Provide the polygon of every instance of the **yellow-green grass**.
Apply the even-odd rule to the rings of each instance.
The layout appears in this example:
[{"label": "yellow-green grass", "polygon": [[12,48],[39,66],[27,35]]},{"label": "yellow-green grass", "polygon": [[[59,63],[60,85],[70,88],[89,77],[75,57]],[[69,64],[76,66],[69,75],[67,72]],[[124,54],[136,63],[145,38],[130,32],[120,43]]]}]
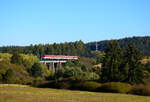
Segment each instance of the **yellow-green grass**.
[{"label": "yellow-green grass", "polygon": [[0,102],[150,102],[150,97],[141,96],[131,95],[123,94],[105,93],[88,92],[84,91],[75,91],[65,90],[57,89],[39,88],[35,88],[27,86],[19,85],[18,85],[0,84]]}]

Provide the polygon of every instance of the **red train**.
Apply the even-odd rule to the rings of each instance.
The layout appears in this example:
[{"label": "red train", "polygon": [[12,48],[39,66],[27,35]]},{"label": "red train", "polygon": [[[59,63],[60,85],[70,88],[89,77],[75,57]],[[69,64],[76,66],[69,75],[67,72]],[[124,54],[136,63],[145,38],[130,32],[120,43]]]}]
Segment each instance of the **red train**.
[{"label": "red train", "polygon": [[58,55],[47,55],[43,56],[43,59],[60,59],[73,60],[77,60],[78,58],[78,56],[70,56]]}]

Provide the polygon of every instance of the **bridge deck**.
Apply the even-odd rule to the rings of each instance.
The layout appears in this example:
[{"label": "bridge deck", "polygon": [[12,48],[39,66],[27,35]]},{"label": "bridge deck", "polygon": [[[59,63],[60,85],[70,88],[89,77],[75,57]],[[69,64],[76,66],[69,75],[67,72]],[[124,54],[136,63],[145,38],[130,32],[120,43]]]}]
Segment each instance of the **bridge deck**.
[{"label": "bridge deck", "polygon": [[39,62],[44,63],[49,63],[54,62],[52,63],[57,63],[61,62],[62,63],[66,63],[68,61],[62,60],[64,61],[60,60],[62,61],[57,60],[53,60],[49,61],[47,60],[45,61],[43,60]]}]

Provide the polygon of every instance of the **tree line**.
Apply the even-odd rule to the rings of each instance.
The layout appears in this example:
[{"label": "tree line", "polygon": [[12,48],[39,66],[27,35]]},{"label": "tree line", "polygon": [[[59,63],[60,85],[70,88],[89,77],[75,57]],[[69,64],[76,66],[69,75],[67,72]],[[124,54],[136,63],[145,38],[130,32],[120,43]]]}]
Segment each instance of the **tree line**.
[{"label": "tree line", "polygon": [[19,46],[5,46],[0,48],[0,52],[7,53],[11,53],[15,52],[27,54],[33,54],[37,56],[39,57],[37,58],[41,58],[41,57],[46,54],[53,55],[70,55],[85,56],[91,56],[91,53],[89,48],[84,45],[86,44],[82,43],[84,42],[80,40],[80,41],[64,43],[56,44],[57,43],[51,44],[45,44],[45,45],[43,44],[33,45],[21,47]]},{"label": "tree line", "polygon": [[[7,53],[11,53],[16,52],[26,54],[32,54],[38,56],[38,58],[42,58],[40,57],[46,54],[55,55],[74,55],[88,57],[94,57],[96,56],[95,53],[92,52],[96,50],[96,42],[84,43],[84,42],[80,40],[81,41],[69,42],[62,43],[46,44],[41,44],[26,46],[6,46],[0,47],[0,52]],[[138,37],[126,38],[117,40],[121,48],[125,50],[127,49],[129,44],[132,43],[133,43],[143,56],[150,56],[150,51],[149,53],[150,47],[150,37],[146,36],[144,37]],[[112,41],[113,40],[109,40],[105,41],[101,41],[97,42],[98,46],[98,50],[102,52],[106,51],[106,49],[108,45],[108,43]]]}]

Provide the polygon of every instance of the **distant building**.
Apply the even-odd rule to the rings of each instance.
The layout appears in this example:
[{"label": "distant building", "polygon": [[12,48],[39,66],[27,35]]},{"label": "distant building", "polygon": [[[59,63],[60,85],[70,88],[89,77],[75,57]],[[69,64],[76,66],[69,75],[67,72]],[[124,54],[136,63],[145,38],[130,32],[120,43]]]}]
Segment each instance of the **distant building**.
[{"label": "distant building", "polygon": [[62,63],[65,63],[70,60],[78,60],[78,56],[71,56],[57,55],[46,55],[44,56],[43,56],[40,62],[46,64],[48,67],[50,69],[54,72],[62,67]]}]

